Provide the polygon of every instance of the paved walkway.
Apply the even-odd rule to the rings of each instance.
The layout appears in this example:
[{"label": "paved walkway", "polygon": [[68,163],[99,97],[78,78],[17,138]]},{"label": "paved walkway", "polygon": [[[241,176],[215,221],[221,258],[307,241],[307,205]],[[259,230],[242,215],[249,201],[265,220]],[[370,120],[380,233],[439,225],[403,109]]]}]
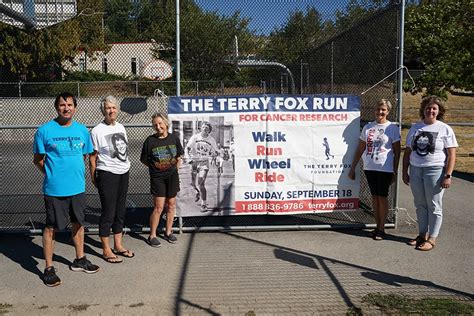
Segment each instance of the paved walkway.
[{"label": "paved walkway", "polygon": [[366,237],[366,232],[361,230],[210,233],[180,234],[178,244],[172,245],[164,242],[160,249],[151,248],[144,242],[146,235],[127,235],[124,240],[126,245],[136,253],[136,257],[114,265],[105,263],[100,257],[101,251],[98,235],[86,236],[86,252],[91,261],[101,266],[101,272],[91,275],[67,270],[74,254],[69,237],[65,235],[59,237],[56,246],[55,265],[64,284],[55,288],[45,287],[40,278],[44,266],[40,237],[0,236],[0,314],[6,311],[14,315],[32,314],[51,315],[77,314],[92,315],[148,314],[157,315],[219,315],[318,314],[344,315],[348,310],[361,308],[367,310],[361,299],[369,293],[395,293],[417,297],[452,297],[472,303],[474,298],[473,257],[473,225],[474,183],[454,178],[453,187],[445,195],[445,219],[437,246],[432,252],[417,251],[405,244],[409,237],[416,235],[415,214],[409,189],[402,184],[398,228],[389,230],[388,240],[377,242]]}]

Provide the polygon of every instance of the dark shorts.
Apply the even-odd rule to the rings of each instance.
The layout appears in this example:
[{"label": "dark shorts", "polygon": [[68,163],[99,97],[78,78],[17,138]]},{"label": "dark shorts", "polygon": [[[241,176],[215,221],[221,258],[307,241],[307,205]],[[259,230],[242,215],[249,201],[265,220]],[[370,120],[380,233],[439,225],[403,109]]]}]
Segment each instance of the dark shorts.
[{"label": "dark shorts", "polygon": [[153,196],[160,197],[172,198],[176,196],[180,189],[179,184],[179,176],[177,171],[166,177],[150,177],[150,186],[151,184],[150,192]]},{"label": "dark shorts", "polygon": [[392,182],[393,173],[377,171],[369,170],[364,170],[365,175],[370,189],[371,195],[386,197],[388,196],[389,188]]},{"label": "dark shorts", "polygon": [[85,217],[84,212],[86,204],[85,193],[81,193],[73,196],[61,197],[49,196],[45,195],[44,198],[46,213],[46,227],[53,228],[61,230],[66,228],[70,220],[71,223],[78,223],[84,226],[85,222]]}]

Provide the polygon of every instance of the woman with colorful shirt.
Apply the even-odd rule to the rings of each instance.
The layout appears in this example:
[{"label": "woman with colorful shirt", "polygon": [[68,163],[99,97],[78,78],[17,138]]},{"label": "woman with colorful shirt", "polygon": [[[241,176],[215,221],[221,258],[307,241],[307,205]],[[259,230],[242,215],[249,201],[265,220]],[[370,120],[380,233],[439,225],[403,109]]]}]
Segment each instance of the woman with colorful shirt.
[{"label": "woman with colorful shirt", "polygon": [[177,242],[177,238],[172,232],[173,223],[176,212],[176,197],[179,190],[179,177],[178,172],[181,162],[181,158],[184,153],[184,150],[178,137],[174,134],[170,134],[168,131],[170,125],[166,116],[157,112],[152,117],[152,123],[156,133],[148,137],[143,144],[140,161],[148,167],[150,176],[150,191],[153,196],[154,206],[153,212],[150,216],[150,234],[148,238],[148,243],[154,247],[159,247],[161,244],[157,237],[157,230],[161,215],[166,203],[167,207],[166,225],[164,237],[168,242],[173,243]]},{"label": "woman with colorful shirt", "polygon": [[376,120],[364,126],[360,136],[358,148],[356,152],[348,175],[350,179],[355,180],[355,167],[362,156],[364,171],[368,182],[372,197],[372,206],[376,223],[376,229],[371,232],[371,237],[375,240],[382,240],[385,236],[385,223],[388,212],[388,194],[390,185],[396,178],[398,168],[400,153],[400,134],[399,127],[386,119],[391,109],[391,102],[385,99],[381,99],[375,106],[375,116]]},{"label": "woman with colorful shirt", "polygon": [[445,106],[441,99],[435,96],[430,96],[422,100],[419,112],[422,120],[412,125],[408,133],[406,141],[406,148],[403,161],[403,182],[411,188],[414,198],[418,223],[419,235],[407,243],[418,250],[427,251],[432,250],[435,246],[442,222],[443,215],[442,210],[442,198],[445,190],[451,186],[451,179],[455,164],[457,141],[452,128],[443,121],[446,110]]}]

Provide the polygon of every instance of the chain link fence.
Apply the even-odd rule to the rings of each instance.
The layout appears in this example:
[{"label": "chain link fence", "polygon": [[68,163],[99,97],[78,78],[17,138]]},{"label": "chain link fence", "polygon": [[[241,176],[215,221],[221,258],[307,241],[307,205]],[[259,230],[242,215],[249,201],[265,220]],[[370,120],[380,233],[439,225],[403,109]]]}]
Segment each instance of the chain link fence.
[{"label": "chain link fence", "polygon": [[[218,1],[181,1],[181,95],[305,94],[349,94],[360,95],[362,100],[361,125],[373,119],[373,107],[380,98],[389,99],[393,105],[389,120],[399,122],[396,98],[398,80],[395,74],[398,67],[399,1],[322,1],[318,0],[288,1],[243,0],[224,6]],[[118,120],[127,127],[132,165],[125,226],[132,231],[145,231],[148,227],[148,218],[152,208],[147,169],[138,161],[143,139],[152,133],[151,116],[154,111],[167,112],[167,96],[176,95],[176,77],[174,1],[131,1],[128,30],[120,29],[114,22],[118,13],[106,7],[102,32],[109,48],[88,53],[80,52],[67,64],[63,63],[63,79],[51,82],[9,81],[0,82],[0,105],[2,153],[0,159],[0,231],[35,231],[42,228],[45,218],[42,194],[42,176],[32,163],[32,139],[37,126],[55,117],[54,98],[58,92],[69,91],[78,96],[78,110],[75,119],[91,128],[103,119],[98,106],[102,97],[111,94],[120,99],[122,112]],[[371,206],[371,197],[365,177],[361,176],[360,211],[318,214],[290,215],[213,216],[181,218],[174,226],[183,230],[205,229],[284,229],[346,227],[370,227],[374,222]],[[87,230],[95,231],[101,211],[98,193],[87,178]],[[396,183],[390,190],[388,225],[396,225]],[[83,80],[87,74],[110,75],[113,70],[116,76],[122,75],[121,80],[105,81]],[[163,18],[161,26],[146,26],[152,12]],[[147,44],[129,48],[129,43]],[[82,80],[73,80],[79,74],[83,75]],[[156,60],[165,62],[157,67]],[[167,72],[171,66],[171,75]]]}]

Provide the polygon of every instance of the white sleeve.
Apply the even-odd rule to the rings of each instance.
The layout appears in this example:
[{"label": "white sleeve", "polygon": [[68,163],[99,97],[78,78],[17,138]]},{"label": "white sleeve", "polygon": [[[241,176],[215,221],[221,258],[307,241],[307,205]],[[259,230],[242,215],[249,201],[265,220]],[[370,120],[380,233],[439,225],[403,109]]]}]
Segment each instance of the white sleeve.
[{"label": "white sleeve", "polygon": [[365,142],[367,142],[366,136],[366,132],[367,126],[371,123],[367,123],[369,124],[366,124],[363,128],[359,137],[359,139]]},{"label": "white sleeve", "polygon": [[400,129],[399,131],[398,125],[395,124],[391,124],[392,132],[392,143],[393,143],[397,142],[401,140]]},{"label": "white sleeve", "polygon": [[458,145],[453,129],[449,126],[447,125],[446,131],[446,135],[443,137],[444,147],[447,148],[458,147]]},{"label": "white sleeve", "polygon": [[412,146],[412,141],[413,137],[416,132],[416,130],[415,126],[412,126],[409,131],[406,138],[406,142],[405,146],[411,148],[409,149],[413,149]]},{"label": "white sleeve", "polygon": [[98,138],[97,131],[94,129],[92,129],[90,133],[92,141],[93,147],[94,150],[98,152],[99,150]]}]

